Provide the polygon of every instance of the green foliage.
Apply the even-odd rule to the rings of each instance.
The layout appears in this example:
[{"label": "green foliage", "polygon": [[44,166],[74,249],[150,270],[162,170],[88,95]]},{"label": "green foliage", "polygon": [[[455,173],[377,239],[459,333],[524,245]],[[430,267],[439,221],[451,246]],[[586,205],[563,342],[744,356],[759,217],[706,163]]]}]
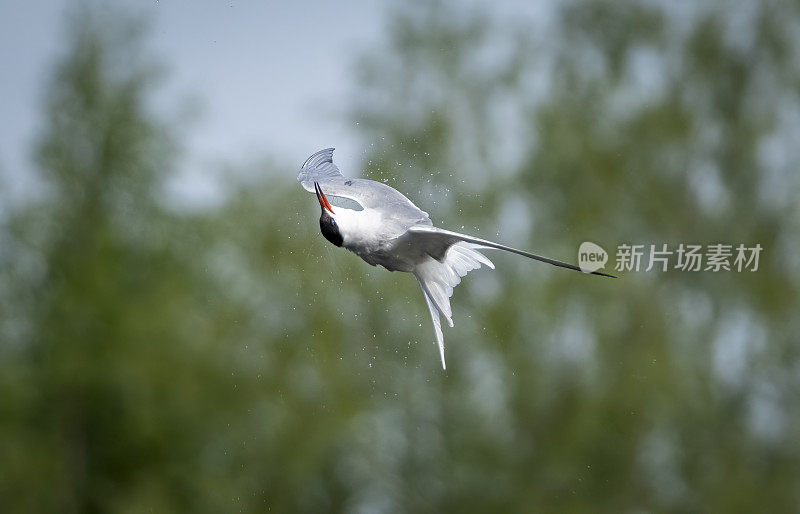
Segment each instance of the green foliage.
[{"label": "green foliage", "polygon": [[189,264],[193,246],[200,243],[183,221],[163,213],[154,196],[164,171],[172,166],[168,133],[145,107],[153,76],[145,56],[139,54],[139,25],[88,17],[74,26],[71,47],[56,71],[48,97],[48,126],[40,141],[38,155],[46,190],[46,199],[13,216],[6,236],[17,253],[2,278],[15,291],[24,291],[25,308],[14,317],[4,310],[4,327],[22,324],[24,328],[15,339],[3,337],[2,386],[6,403],[0,450],[4,468],[0,499],[4,511],[75,511],[136,510],[137,501],[158,511],[196,505],[203,487],[203,474],[188,473],[202,460],[205,444],[237,402],[226,394],[234,384],[222,355],[214,358],[222,343],[194,326],[208,314],[204,297],[212,293],[206,279]]},{"label": "green foliage", "polygon": [[318,234],[316,202],[294,182],[295,167],[253,160],[262,175],[235,183],[221,208],[193,215],[166,208],[162,186],[176,165],[175,134],[148,103],[160,72],[145,50],[142,24],[79,11],[47,96],[46,123],[36,154],[45,191],[38,202],[15,212],[0,230],[0,506],[3,512],[57,511],[333,511],[790,511],[798,509],[797,340],[798,280],[796,149],[791,143],[798,103],[797,11],[793,5],[752,3],[749,17],[722,4],[681,9],[668,4],[587,0],[558,6],[553,22],[534,35],[528,25],[438,2],[399,8],[387,30],[385,47],[363,57],[351,111],[371,150],[363,159],[367,176],[402,189],[443,227],[470,232],[569,261],[584,239],[612,249],[619,243],[760,243],[765,249],[758,273],[632,273],[607,281],[494,253],[497,271],[474,271],[454,292],[455,329],[445,329],[449,369],[442,374],[424,301],[413,278],[376,269],[331,246]]},{"label": "green foliage", "polygon": [[[492,63],[499,72],[462,86],[459,72],[437,65],[424,79],[439,80],[449,97],[433,104],[423,88],[397,87],[418,68],[414,50],[398,69],[386,64],[371,87],[394,86],[391,102],[362,103],[363,121],[387,139],[374,141],[373,174],[392,176],[405,171],[388,163],[409,161],[408,153],[422,145],[440,172],[432,176],[441,191],[458,191],[460,197],[439,218],[445,227],[458,228],[457,223],[487,231],[508,219],[508,230],[519,230],[503,211],[514,206],[511,216],[534,219],[521,228],[529,238],[512,242],[551,255],[571,256],[582,240],[594,240],[612,248],[621,243],[744,242],[769,248],[758,274],[630,274],[612,282],[539,269],[503,258],[490,289],[504,291],[482,304],[478,290],[455,292],[458,313],[487,328],[469,350],[451,334],[450,358],[456,360],[447,382],[461,395],[476,377],[459,377],[463,354],[473,361],[490,354],[496,363],[481,379],[502,384],[491,398],[505,400],[498,409],[505,424],[493,438],[473,428],[441,433],[445,441],[462,440],[443,457],[457,472],[442,478],[451,510],[528,510],[532,504],[556,511],[795,509],[797,503],[789,485],[800,478],[792,465],[799,449],[792,440],[797,412],[788,400],[798,381],[788,378],[797,361],[784,358],[795,353],[798,277],[785,264],[796,256],[781,251],[792,207],[779,205],[765,192],[771,179],[793,184],[792,197],[798,198],[791,168],[772,166],[763,160],[763,145],[795,125],[778,122],[782,111],[796,108],[797,48],[780,37],[797,29],[797,12],[791,6],[751,5],[756,16],[734,29],[742,15],[717,8],[692,10],[690,27],[680,30],[677,10],[648,3],[578,2],[563,9],[553,33],[564,36],[546,49],[510,31],[509,39],[527,47],[528,60],[518,61],[519,49]],[[487,134],[472,127],[491,128],[493,105],[499,95],[509,95],[536,142],[520,141],[523,157],[511,166],[479,148],[498,146],[506,130]],[[466,14],[447,12],[395,30],[435,44],[438,19],[448,18],[474,61],[460,57],[466,70],[479,69],[481,47],[495,43],[488,37],[476,43],[475,32]],[[544,75],[549,85],[541,99],[528,98],[530,72]],[[449,412],[448,427],[473,427],[475,411]],[[429,115],[421,120],[391,106],[423,104]],[[475,181],[480,184],[480,201],[465,194]],[[740,44],[735,29],[753,31],[750,40]],[[511,84],[504,68],[521,66]],[[395,135],[380,127],[410,127]],[[415,173],[433,170],[421,161]],[[649,91],[641,83],[655,73]]]}]

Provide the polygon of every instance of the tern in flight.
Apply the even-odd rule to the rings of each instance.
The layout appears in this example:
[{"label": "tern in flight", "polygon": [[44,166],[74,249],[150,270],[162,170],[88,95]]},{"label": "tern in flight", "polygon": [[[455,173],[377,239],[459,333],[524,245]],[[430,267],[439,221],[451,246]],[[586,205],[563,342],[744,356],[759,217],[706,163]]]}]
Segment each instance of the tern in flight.
[{"label": "tern in flight", "polygon": [[[400,271],[414,274],[421,288],[431,315],[443,367],[446,370],[440,315],[453,327],[450,299],[454,288],[469,271],[479,268],[483,264],[494,270],[494,264],[478,250],[498,249],[571,270],[582,271],[579,267],[471,236],[434,227],[428,215],[397,190],[385,184],[365,179],[345,178],[333,162],[333,147],[313,153],[302,165],[297,179],[308,192],[315,192],[321,208],[320,227],[323,237],[336,246],[348,249],[373,266],[380,265],[390,271]],[[591,274],[615,278],[611,275],[596,271]]]}]

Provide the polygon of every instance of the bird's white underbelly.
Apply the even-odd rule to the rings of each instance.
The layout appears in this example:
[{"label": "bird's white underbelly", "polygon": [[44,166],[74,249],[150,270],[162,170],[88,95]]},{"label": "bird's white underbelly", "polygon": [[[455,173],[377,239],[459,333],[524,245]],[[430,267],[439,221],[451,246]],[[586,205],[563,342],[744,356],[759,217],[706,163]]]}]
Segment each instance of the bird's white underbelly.
[{"label": "bird's white underbelly", "polygon": [[425,256],[417,254],[419,250],[409,245],[397,245],[398,238],[407,232],[407,226],[403,221],[385,217],[381,213],[367,209],[356,213],[346,212],[336,218],[343,236],[343,246],[357,255],[369,264],[375,266],[380,265],[391,271],[412,271],[417,263],[421,261]]},{"label": "bird's white underbelly", "polygon": [[418,256],[411,252],[398,251],[390,244],[384,244],[382,245],[358,246],[346,247],[361,258],[370,265],[376,266],[380,265],[390,271],[395,271],[412,272],[417,263],[422,260],[422,256]]}]

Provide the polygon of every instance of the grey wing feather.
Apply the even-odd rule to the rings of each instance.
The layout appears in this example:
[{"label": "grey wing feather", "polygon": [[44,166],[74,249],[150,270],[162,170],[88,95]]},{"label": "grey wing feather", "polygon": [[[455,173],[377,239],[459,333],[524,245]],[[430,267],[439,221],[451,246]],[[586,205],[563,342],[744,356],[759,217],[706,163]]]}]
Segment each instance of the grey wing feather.
[{"label": "grey wing feather", "polygon": [[319,151],[308,157],[301,167],[301,170],[298,176],[298,180],[305,189],[310,192],[315,192],[314,187],[314,181],[319,182],[344,183],[346,180],[332,160],[334,148],[328,148]]},{"label": "grey wing feather", "polygon": [[359,203],[363,208],[379,210],[385,213],[407,225],[419,224],[424,225],[432,225],[427,213],[421,210],[402,194],[393,188],[385,184],[365,179],[356,179],[344,177],[333,162],[333,147],[316,152],[304,162],[298,175],[298,180],[305,190],[315,193],[314,182],[318,182],[321,188],[326,195],[340,196],[351,199]]},{"label": "grey wing feather", "polygon": [[[582,271],[579,267],[563,262],[527,252],[486,240],[430,226],[414,226],[409,228],[407,233],[403,237],[422,247],[426,253],[437,260],[442,261],[448,249],[454,244],[461,241],[473,244],[483,248],[490,248],[502,250],[513,253],[556,266],[577,271]],[[612,278],[617,277],[597,271],[590,274]]]}]

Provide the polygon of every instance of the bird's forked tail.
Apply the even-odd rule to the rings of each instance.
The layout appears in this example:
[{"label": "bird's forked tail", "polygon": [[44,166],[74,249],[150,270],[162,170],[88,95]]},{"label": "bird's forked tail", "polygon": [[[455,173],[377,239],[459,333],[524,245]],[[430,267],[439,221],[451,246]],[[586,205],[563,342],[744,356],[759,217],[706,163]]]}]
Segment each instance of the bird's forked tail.
[{"label": "bird's forked tail", "polygon": [[478,268],[483,264],[494,270],[494,264],[486,257],[476,250],[485,247],[463,241],[450,246],[442,263],[430,257],[417,265],[414,272],[422,290],[432,318],[435,333],[441,357],[443,369],[446,369],[443,337],[441,326],[440,315],[444,317],[450,326],[453,326],[450,298],[453,293],[453,289],[468,272]]}]

